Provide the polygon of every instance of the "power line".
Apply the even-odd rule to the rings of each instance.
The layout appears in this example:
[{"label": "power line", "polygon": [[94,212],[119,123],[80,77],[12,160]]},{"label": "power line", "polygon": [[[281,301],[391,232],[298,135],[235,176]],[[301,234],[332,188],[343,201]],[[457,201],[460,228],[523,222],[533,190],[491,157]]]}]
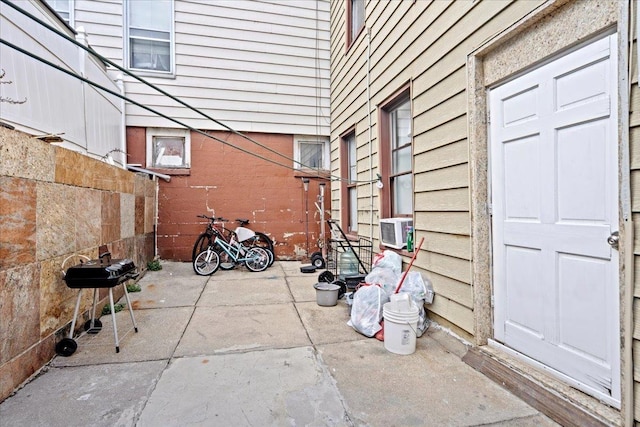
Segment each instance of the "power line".
[{"label": "power line", "polygon": [[12,43],[0,38],[0,43],[20,52],[34,59],[88,84],[114,96],[118,97],[150,112],[175,123],[197,133],[248,154],[279,166],[291,169],[296,169],[291,166],[286,165],[256,154],[250,151],[232,144],[222,139],[188,125],[178,120],[168,116],[112,90],[105,87],[86,78],[71,71],[65,69],[60,66],[27,51],[17,46]]},{"label": "power line", "polygon": [[[309,170],[314,170],[318,176],[327,176],[318,168],[312,168],[275,150],[236,130],[174,96],[101,55],[92,48],[81,43],[11,2],[7,0],[0,0],[3,3],[11,7],[20,13],[28,17],[37,23],[84,50],[111,66],[175,101],[234,134],[255,144],[266,150],[295,163]],[[277,162],[259,155],[185,124],[176,119],[171,118],[118,93],[114,92],[76,74],[68,71],[50,62],[28,52],[10,43],[0,39],[1,42],[35,59],[100,89],[123,99],[150,112],[173,122],[245,153],[285,168],[296,171],[301,171],[294,167]],[[346,180],[340,177],[329,174],[328,179],[339,181],[347,181],[351,183],[370,183],[371,181]]]}]

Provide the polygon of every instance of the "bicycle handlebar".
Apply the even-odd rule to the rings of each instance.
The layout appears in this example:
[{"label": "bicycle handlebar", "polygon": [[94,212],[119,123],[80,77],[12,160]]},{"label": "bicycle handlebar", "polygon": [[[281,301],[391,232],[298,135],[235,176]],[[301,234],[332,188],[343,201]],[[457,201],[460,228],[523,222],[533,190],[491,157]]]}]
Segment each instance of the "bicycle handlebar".
[{"label": "bicycle handlebar", "polygon": [[227,222],[228,220],[223,217],[209,217],[205,215],[197,215],[197,217],[207,219],[210,221],[214,222],[216,221],[223,222]]}]

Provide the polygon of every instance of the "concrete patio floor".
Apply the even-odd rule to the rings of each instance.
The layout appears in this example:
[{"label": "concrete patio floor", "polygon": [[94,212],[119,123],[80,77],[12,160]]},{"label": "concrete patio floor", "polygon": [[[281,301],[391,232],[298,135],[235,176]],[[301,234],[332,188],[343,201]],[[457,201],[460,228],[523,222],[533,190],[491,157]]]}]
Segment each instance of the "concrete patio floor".
[{"label": "concrete patio floor", "polygon": [[335,307],[318,306],[314,287],[318,274],[301,274],[299,262],[283,261],[258,274],[243,269],[217,272],[209,277],[197,276],[189,263],[162,262],[163,270],[148,273],[140,280],[141,292],[130,294],[139,331],[135,334],[128,310],[117,312],[117,327],[120,337],[120,353],[115,352],[111,316],[102,316],[103,330],[95,335],[83,334],[77,338],[78,350],[70,357],[56,357],[40,374],[0,404],[0,425],[5,426],[478,426],[553,426],[557,424],[460,360],[468,347],[434,323],[417,342],[416,353],[403,356],[386,351],[383,342],[363,336],[347,325],[349,318],[347,303],[342,298]]}]

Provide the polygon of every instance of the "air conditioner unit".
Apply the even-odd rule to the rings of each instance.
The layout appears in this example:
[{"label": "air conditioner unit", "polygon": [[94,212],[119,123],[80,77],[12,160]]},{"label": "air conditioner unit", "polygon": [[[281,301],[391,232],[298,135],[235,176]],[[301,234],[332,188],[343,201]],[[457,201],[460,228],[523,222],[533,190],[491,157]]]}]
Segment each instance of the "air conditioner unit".
[{"label": "air conditioner unit", "polygon": [[380,233],[382,245],[400,250],[406,246],[407,236],[407,228],[413,225],[413,220],[408,218],[387,218],[383,219],[380,219]]}]

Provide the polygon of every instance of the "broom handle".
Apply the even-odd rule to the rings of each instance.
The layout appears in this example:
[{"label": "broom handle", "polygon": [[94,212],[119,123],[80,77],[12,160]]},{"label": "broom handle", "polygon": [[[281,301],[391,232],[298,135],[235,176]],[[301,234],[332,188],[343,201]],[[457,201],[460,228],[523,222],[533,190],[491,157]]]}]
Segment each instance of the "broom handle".
[{"label": "broom handle", "polygon": [[407,268],[403,274],[401,279],[395,291],[396,295],[398,293],[405,279],[408,272],[417,256],[417,254],[423,244],[424,238],[423,236],[415,249],[414,255],[413,256]]}]

